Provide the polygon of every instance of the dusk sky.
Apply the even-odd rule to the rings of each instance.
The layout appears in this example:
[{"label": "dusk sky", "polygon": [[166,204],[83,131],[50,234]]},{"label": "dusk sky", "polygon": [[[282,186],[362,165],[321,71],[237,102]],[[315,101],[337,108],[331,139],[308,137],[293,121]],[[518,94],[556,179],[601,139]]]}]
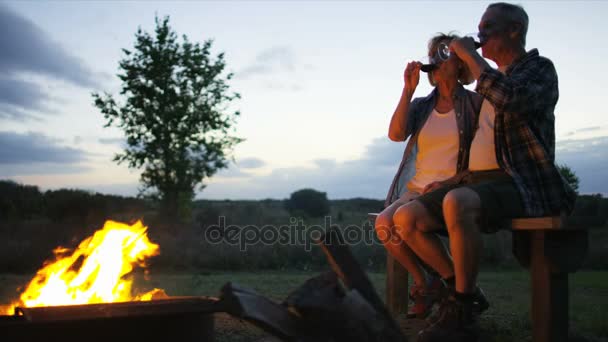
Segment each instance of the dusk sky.
[{"label": "dusk sky", "polygon": [[[384,198],[400,160],[405,144],[390,142],[387,136],[388,123],[403,87],[403,70],[407,62],[425,56],[427,40],[437,32],[476,33],[478,21],[489,2],[299,2],[295,1],[243,2],[120,2],[116,1],[20,2],[0,2],[0,179],[35,185],[42,189],[75,188],[124,195],[136,195],[139,172],[111,162],[113,154],[120,151],[124,138],[118,129],[103,128],[104,118],[93,105],[91,92],[104,90],[117,95],[120,85],[116,76],[122,48],[131,49],[138,26],[152,33],[155,15],[169,16],[172,28],[198,42],[213,38],[215,53],[224,52],[228,67],[235,75],[230,87],[243,96],[233,106],[241,111],[235,134],[246,140],[233,151],[236,163],[204,182],[209,185],[196,198],[225,199],[287,198],[291,192],[308,186],[328,193],[329,198]],[[604,175],[608,170],[608,112],[602,102],[607,73],[608,2],[523,2],[530,19],[527,49],[535,48],[554,61],[559,76],[560,98],[556,111],[557,162],[571,166],[581,178],[581,193],[608,193],[608,184]],[[425,96],[431,88],[423,77],[415,96]]]}]

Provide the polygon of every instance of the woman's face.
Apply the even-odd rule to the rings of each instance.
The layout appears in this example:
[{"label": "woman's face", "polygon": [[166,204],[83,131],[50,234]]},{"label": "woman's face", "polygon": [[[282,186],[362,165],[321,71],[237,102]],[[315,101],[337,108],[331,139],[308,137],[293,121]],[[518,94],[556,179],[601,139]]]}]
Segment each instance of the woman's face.
[{"label": "woman's face", "polygon": [[[436,83],[453,79],[457,81],[460,69],[460,62],[456,54],[452,53],[447,61],[443,61],[439,64],[438,68],[433,71],[433,76]],[[441,61],[437,55],[437,51],[429,51],[430,58]],[[444,43],[449,45],[450,41],[445,39]]]}]

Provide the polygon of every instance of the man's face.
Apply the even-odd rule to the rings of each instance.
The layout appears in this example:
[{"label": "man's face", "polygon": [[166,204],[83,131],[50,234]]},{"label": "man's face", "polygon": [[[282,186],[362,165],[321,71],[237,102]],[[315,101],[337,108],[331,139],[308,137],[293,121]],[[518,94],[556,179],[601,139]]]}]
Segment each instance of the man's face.
[{"label": "man's face", "polygon": [[505,42],[508,38],[508,34],[506,28],[506,22],[497,9],[488,9],[483,15],[478,26],[479,31],[478,36],[482,44],[482,53],[483,57],[494,60],[499,52],[503,49]]}]

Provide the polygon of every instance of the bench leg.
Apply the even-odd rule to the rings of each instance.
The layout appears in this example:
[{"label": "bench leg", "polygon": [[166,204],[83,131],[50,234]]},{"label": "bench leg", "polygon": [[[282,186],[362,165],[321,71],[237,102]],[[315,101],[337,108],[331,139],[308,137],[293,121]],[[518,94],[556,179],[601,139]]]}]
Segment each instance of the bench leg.
[{"label": "bench leg", "polygon": [[408,271],[389,254],[387,254],[386,293],[386,305],[389,311],[395,316],[407,312],[408,306]]},{"label": "bench leg", "polygon": [[568,273],[564,272],[552,272],[550,263],[545,254],[545,232],[541,231],[533,231],[531,238],[531,266],[530,264],[532,295],[532,310],[533,342],[556,342],[567,341],[569,332],[568,321],[569,310],[568,305]]}]

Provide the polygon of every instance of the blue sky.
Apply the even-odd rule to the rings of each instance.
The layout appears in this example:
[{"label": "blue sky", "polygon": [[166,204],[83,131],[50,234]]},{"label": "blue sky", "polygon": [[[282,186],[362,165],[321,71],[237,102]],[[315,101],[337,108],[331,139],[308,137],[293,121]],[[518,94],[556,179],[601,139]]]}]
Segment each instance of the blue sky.
[{"label": "blue sky", "polygon": [[[103,117],[92,104],[92,91],[108,91],[116,94],[120,84],[116,77],[122,48],[131,48],[137,27],[152,31],[155,14],[170,16],[173,29],[195,41],[213,38],[215,52],[225,52],[228,68],[236,74],[231,87],[243,96],[235,105],[242,113],[236,128],[237,135],[247,140],[235,149],[236,164],[204,182],[209,186],[197,197],[241,199],[286,198],[294,190],[309,186],[327,192],[330,198],[368,197],[383,198],[400,160],[404,144],[390,142],[386,136],[388,123],[402,89],[402,72],[407,61],[424,57],[427,40],[436,32],[456,31],[462,34],[474,32],[488,2],[298,2],[294,1],[244,2],[119,2],[115,1],[21,2],[0,2],[0,64],[0,177],[49,189],[67,187],[127,195],[136,194],[138,172],[113,164],[112,155],[120,150],[122,139],[120,130],[103,128]],[[608,116],[600,94],[606,78],[607,26],[605,22],[608,6],[606,2],[534,2],[521,2],[531,18],[527,45],[554,60],[560,78],[560,100],[556,111],[557,161],[571,166],[580,177],[582,193],[608,193],[608,184],[602,175],[608,170]],[[424,78],[415,94],[421,97],[431,90]]]}]

